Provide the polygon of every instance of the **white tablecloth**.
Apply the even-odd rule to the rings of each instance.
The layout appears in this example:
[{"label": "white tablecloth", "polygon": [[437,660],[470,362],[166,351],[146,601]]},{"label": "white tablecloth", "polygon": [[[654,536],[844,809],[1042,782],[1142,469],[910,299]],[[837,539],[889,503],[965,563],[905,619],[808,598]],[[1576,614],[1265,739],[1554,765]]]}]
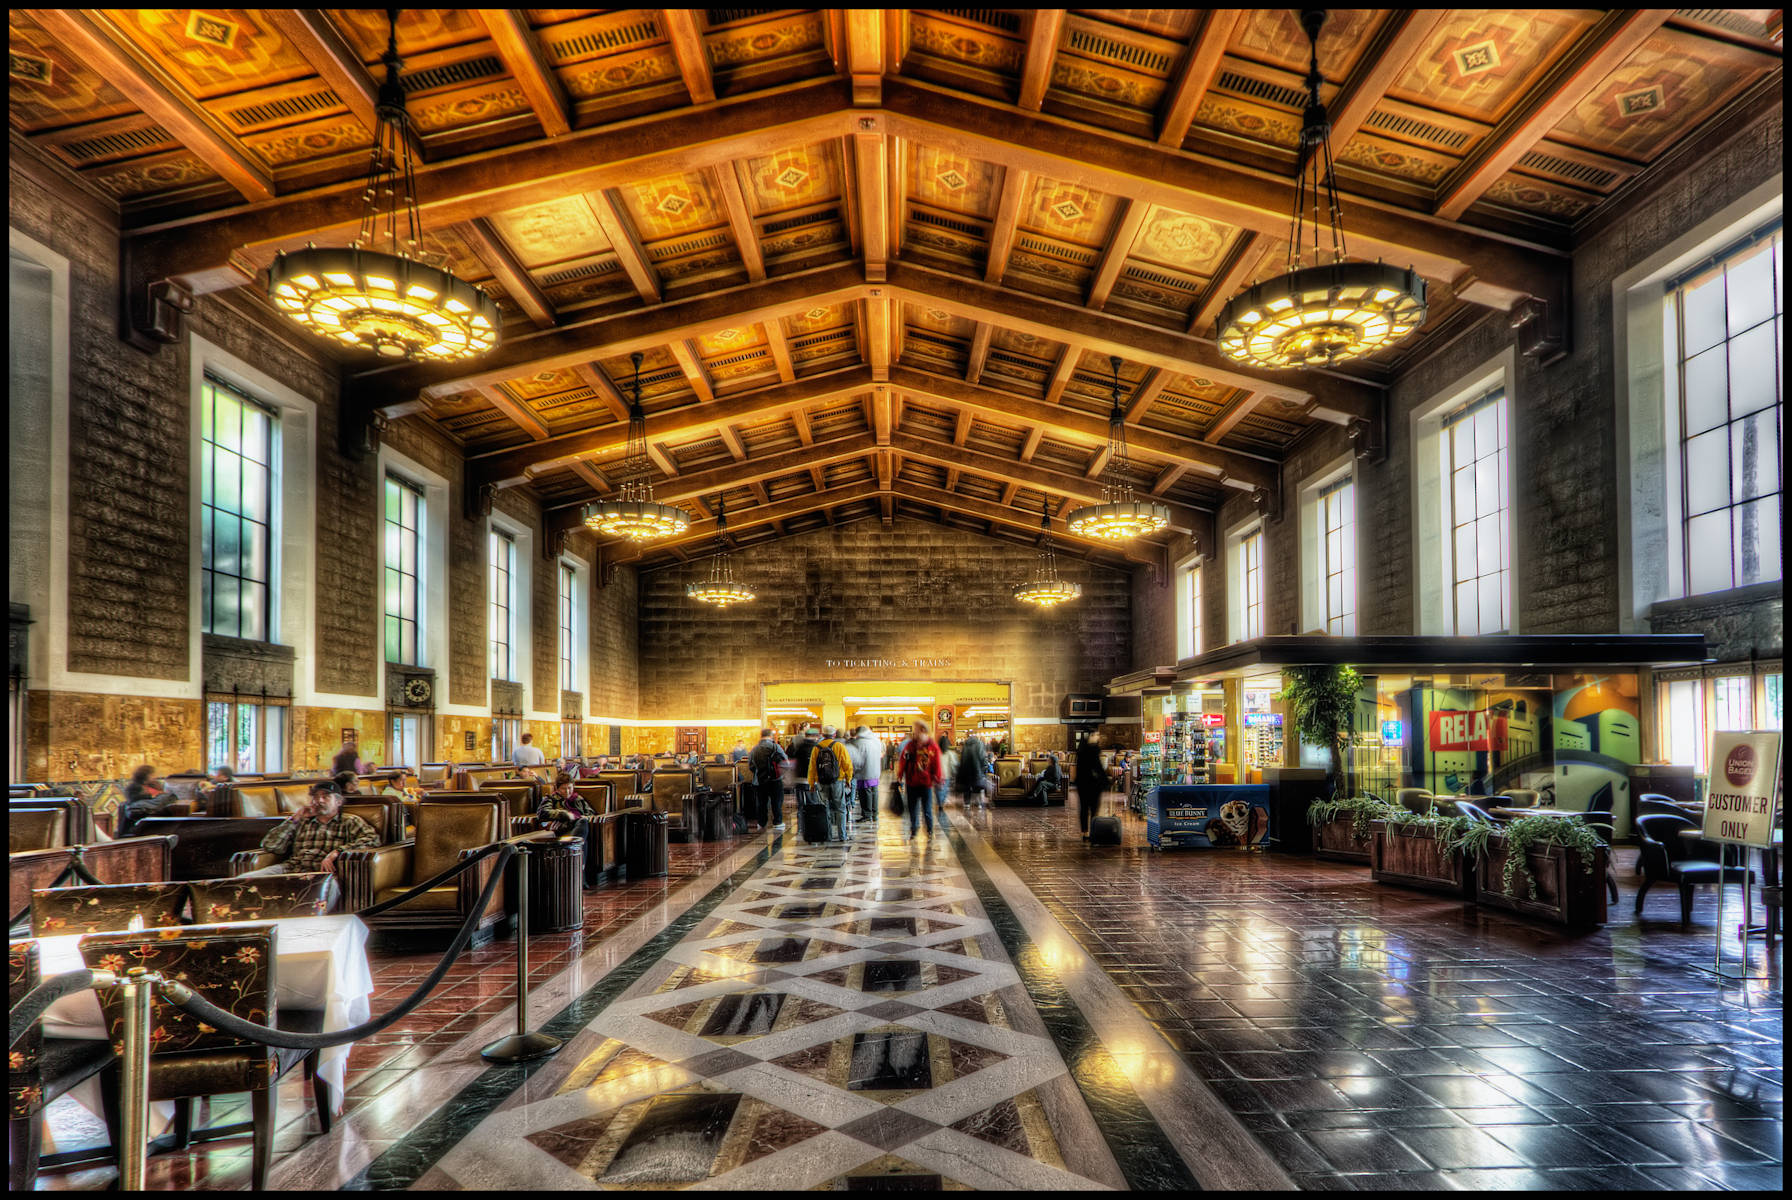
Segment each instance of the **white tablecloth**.
[{"label": "white tablecloth", "polygon": [[[366,955],[367,929],[359,917],[349,913],[314,917],[285,918],[274,922],[219,923],[213,926],[275,924],[275,986],[276,1004],[307,1009],[324,1008],[323,1031],[346,1029],[370,1019],[373,983]],[[107,1037],[98,996],[90,990],[61,998],[45,1012],[45,1036],[92,1039]],[[83,934],[39,938],[41,975],[47,977],[84,966],[79,946]],[[318,1072],[332,1087],[340,1111],[351,1042],[320,1051]],[[83,1098],[83,1106],[99,1111],[97,1087],[89,1102]]]}]

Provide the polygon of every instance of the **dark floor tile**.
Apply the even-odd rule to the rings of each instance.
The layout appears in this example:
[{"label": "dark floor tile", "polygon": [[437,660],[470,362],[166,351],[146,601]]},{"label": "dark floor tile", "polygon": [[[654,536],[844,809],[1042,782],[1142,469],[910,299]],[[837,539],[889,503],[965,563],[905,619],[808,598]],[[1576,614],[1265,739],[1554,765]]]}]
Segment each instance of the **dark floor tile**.
[{"label": "dark floor tile", "polygon": [[1702,1165],[1694,1168],[1699,1174],[1720,1186],[1736,1190],[1755,1190],[1771,1192],[1781,1192],[1784,1186],[1783,1163],[1762,1163],[1758,1164],[1732,1164]]},{"label": "dark floor tile", "polygon": [[1570,1167],[1609,1163],[1636,1165],[1670,1165],[1662,1162],[1661,1152],[1631,1139],[1615,1129],[1600,1129],[1596,1127],[1528,1124],[1481,1126],[1481,1130],[1518,1152],[1523,1165],[1542,1167]]},{"label": "dark floor tile", "polygon": [[1305,1134],[1310,1143],[1340,1172],[1377,1172],[1426,1169],[1428,1165],[1398,1140],[1394,1134],[1379,1130],[1314,1130]]},{"label": "dark floor tile", "polygon": [[1432,1127],[1401,1130],[1397,1135],[1400,1142],[1436,1168],[1447,1170],[1500,1168],[1542,1164],[1532,1163],[1520,1153],[1481,1130],[1469,1127],[1445,1128]]}]

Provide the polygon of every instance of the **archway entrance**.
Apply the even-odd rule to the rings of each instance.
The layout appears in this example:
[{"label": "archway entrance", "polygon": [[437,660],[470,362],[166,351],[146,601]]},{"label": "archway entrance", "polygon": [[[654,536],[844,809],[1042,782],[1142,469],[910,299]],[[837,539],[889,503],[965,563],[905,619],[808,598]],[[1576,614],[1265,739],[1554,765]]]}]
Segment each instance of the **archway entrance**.
[{"label": "archway entrance", "polygon": [[762,686],[762,720],[783,738],[799,733],[805,726],[830,724],[850,731],[864,724],[888,744],[901,740],[915,719],[925,719],[936,733],[946,732],[957,740],[973,730],[992,747],[1012,743],[1011,688],[1007,681],[955,681],[915,680],[837,681],[772,682]]}]

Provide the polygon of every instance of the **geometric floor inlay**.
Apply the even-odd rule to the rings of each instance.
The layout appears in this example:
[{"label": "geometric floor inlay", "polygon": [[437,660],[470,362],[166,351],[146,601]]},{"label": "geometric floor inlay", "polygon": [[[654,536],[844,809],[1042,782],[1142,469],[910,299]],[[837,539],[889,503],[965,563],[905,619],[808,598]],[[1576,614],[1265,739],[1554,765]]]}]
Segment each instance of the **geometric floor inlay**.
[{"label": "geometric floor inlay", "polygon": [[854,1190],[965,1188],[1087,1189],[1105,1184],[1069,1169],[1052,1121],[1075,1092],[1052,1040],[1012,1026],[1009,1006],[1021,995],[1019,980],[944,837],[906,841],[894,822],[860,825],[850,846],[811,847],[792,837],[629,989],[587,1024],[559,1055],[440,1159],[428,1183],[467,1188],[843,1188]]}]

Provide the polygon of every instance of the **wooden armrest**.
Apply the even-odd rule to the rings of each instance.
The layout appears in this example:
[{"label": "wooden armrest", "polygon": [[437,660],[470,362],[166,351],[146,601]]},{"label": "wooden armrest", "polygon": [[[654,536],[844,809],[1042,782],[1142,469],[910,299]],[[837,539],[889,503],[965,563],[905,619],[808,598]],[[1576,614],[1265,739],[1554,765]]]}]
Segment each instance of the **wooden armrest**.
[{"label": "wooden armrest", "polygon": [[334,870],[343,888],[342,912],[358,912],[374,903],[379,893],[392,888],[405,886],[409,880],[414,844],[411,840],[369,848],[341,850],[338,855]]},{"label": "wooden armrest", "polygon": [[236,876],[271,866],[279,861],[276,855],[268,851],[255,849],[235,852],[231,856],[229,862],[229,876]]}]

